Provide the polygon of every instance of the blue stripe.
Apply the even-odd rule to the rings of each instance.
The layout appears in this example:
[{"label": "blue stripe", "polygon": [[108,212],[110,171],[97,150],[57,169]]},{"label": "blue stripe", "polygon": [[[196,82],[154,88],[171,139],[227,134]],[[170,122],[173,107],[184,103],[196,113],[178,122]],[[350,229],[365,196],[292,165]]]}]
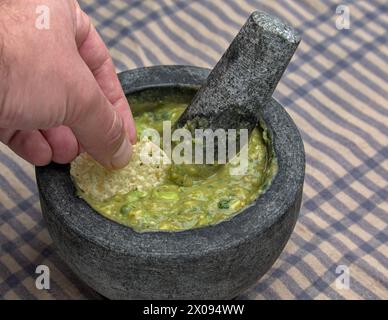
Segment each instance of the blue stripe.
[{"label": "blue stripe", "polygon": [[[214,41],[214,39],[205,34],[200,33],[196,28],[194,28],[183,19],[178,16],[179,15],[174,15],[175,14],[170,7],[166,5],[163,9],[165,13],[171,16],[174,14],[173,21],[177,26],[177,28],[181,28],[182,29],[191,35],[194,39],[203,44],[204,44],[220,54],[224,52],[225,48],[224,48]],[[174,5],[179,6],[178,2]],[[163,0],[160,2],[165,3]]]},{"label": "blue stripe", "polygon": [[[152,41],[158,44],[162,51],[167,55],[174,58],[177,63],[186,64],[190,64],[190,62],[176,55],[174,51],[173,51],[156,37],[150,28],[146,24],[142,24],[143,29],[142,32],[146,34],[150,39]],[[122,27],[115,22],[111,21],[110,26],[119,32],[120,36],[127,36],[133,33],[135,28],[132,26],[136,24],[136,22],[128,27]],[[148,59],[154,64],[160,64],[160,60],[154,54],[150,49],[145,46],[141,46]],[[146,17],[154,17],[158,16],[160,18],[164,16],[159,12],[153,12]],[[108,47],[114,45],[120,40],[112,39],[107,42]],[[174,10],[170,10],[169,13],[172,14],[180,10],[178,9]],[[135,18],[128,11],[127,16],[131,18]],[[137,39],[135,41],[141,45],[141,41]],[[159,19],[155,19],[154,22],[158,20]]]},{"label": "blue stripe", "polygon": [[[0,186],[3,191],[15,204],[20,205],[20,204],[24,199],[15,189],[9,182],[9,181],[5,179],[1,174],[0,176]],[[3,201],[1,201],[0,205],[1,205]],[[0,210],[1,213],[3,211],[1,210]]]},{"label": "blue stripe", "polygon": [[[294,254],[284,258],[287,263],[282,265],[282,273],[285,275],[290,268],[292,266],[296,268],[310,280],[311,284],[310,288],[314,288],[315,294],[322,292],[329,295],[334,296],[338,299],[342,298],[337,292],[333,291],[323,279],[316,273],[314,269],[303,260],[307,254],[311,254],[316,257],[323,265],[330,266],[334,263],[329,257],[320,250],[318,246],[313,243],[315,241],[307,242],[295,233],[293,233],[291,240],[297,244],[298,250]],[[261,285],[261,290],[267,290],[277,278],[271,271],[270,274],[266,282]],[[310,299],[314,297],[314,292],[307,293],[309,292],[306,290],[303,291],[293,292],[301,298],[307,295]]]},{"label": "blue stripe", "polygon": [[[219,8],[219,6],[215,6],[213,2],[209,1],[206,1],[206,4],[204,4],[204,8],[205,6],[210,11],[216,14],[223,22],[224,23],[229,26],[232,26],[234,29],[239,30],[241,29],[242,25],[233,20],[222,11]],[[223,5],[227,5],[226,3]],[[245,18],[248,18],[248,14],[247,17]]]},{"label": "blue stripe", "polygon": [[[328,108],[314,96],[306,94],[305,89],[301,87],[297,87],[296,83],[288,79],[284,79],[283,83],[293,90],[305,95],[304,100],[308,102],[313,107],[329,119],[335,124],[339,125],[354,133],[356,135],[363,138],[365,140],[375,149],[380,149],[382,146],[379,140],[375,139],[371,133],[362,129],[358,126],[336,114],[335,112]],[[337,133],[324,125],[322,125],[319,119],[315,119],[308,111],[301,109],[298,103],[278,92],[276,95],[284,106],[291,107],[293,111],[301,115],[304,119],[308,121],[325,136],[337,140],[347,148],[351,148],[350,151],[361,159],[367,156],[361,148],[353,142],[351,138],[346,137],[339,133]],[[305,131],[302,127],[301,131]],[[329,99],[331,98],[325,96]]]},{"label": "blue stripe", "polygon": [[259,281],[257,285],[253,288],[254,291],[259,293],[264,296],[267,300],[279,300],[280,298],[280,297],[271,287],[267,287],[263,281]]},{"label": "blue stripe", "polygon": [[[294,233],[293,235],[293,239],[300,248],[297,252],[297,255],[301,255],[312,254],[326,267],[327,271],[322,275],[316,278],[316,279],[307,290],[309,293],[314,287],[319,289],[319,291],[323,292],[331,298],[335,300],[338,296],[340,294],[329,287],[335,280],[336,276],[335,269],[337,265],[342,264],[348,265],[353,261],[346,261],[344,258],[339,261],[334,261],[324,252],[314,243],[321,243],[322,241],[329,241],[326,239],[331,239],[330,234],[328,238],[324,239],[316,239],[320,237],[314,236],[308,243],[301,237]],[[351,278],[351,289],[361,296],[364,297],[372,297],[376,299],[379,298],[367,288],[361,285],[355,278]],[[355,289],[353,285],[353,284],[356,284]],[[305,271],[303,269],[301,272]],[[361,290],[358,288],[362,288]]]},{"label": "blue stripe", "polygon": [[[131,0],[129,1],[133,3],[127,3],[127,6],[124,6],[122,9],[118,10],[117,9],[113,10],[114,14],[110,18],[109,16],[109,20],[115,20],[126,15],[128,11],[144,4],[143,0]],[[90,5],[82,5],[82,1],[79,1],[82,9],[84,11],[89,15],[93,15],[93,18],[97,12],[98,7],[102,6],[106,7],[106,6],[111,4],[112,0],[99,0],[97,5],[95,2]],[[102,20],[107,21],[106,17]]]},{"label": "blue stripe", "polygon": [[[335,43],[345,51],[349,53],[349,48],[340,41],[335,38],[340,37],[344,37],[344,35],[351,35],[353,40],[360,42],[364,42],[365,40],[358,36],[357,33],[351,30],[342,30],[331,37],[318,28],[315,28],[316,32],[325,38],[322,42],[318,42],[306,34],[303,35],[303,40],[311,44],[311,49],[319,54],[324,52],[334,57],[337,57],[325,49],[330,45]],[[380,17],[380,10],[383,10],[386,6],[382,5],[377,7],[375,11],[365,13],[365,17],[369,20],[355,20],[351,25],[360,28],[368,34],[374,37],[376,37],[375,31],[365,28],[370,20],[377,22]],[[387,74],[382,69],[375,65],[372,61],[366,60],[364,65],[383,80],[386,80]],[[298,55],[302,62],[299,67],[315,58],[307,52],[306,54]],[[317,16],[316,21],[322,23],[332,24],[331,17],[325,19],[324,16]],[[375,55],[380,55],[381,59],[385,60],[386,56],[375,51]],[[299,68],[294,67],[289,68],[291,72]],[[289,11],[298,15],[291,7]],[[308,24],[308,23],[302,25],[304,30]],[[386,24],[383,28],[387,28]],[[335,10],[331,13],[334,14]],[[378,36],[383,37],[384,35]]]},{"label": "blue stripe", "polygon": [[[353,128],[355,129],[351,131],[353,131],[355,130],[363,134],[364,135],[370,136],[368,137],[374,140],[371,141],[374,141],[375,145],[379,145],[379,143],[375,140],[373,139],[371,135],[369,135],[369,133],[363,131],[362,129],[358,128]],[[293,63],[291,63],[289,67],[289,69],[293,69],[292,68]],[[284,83],[287,83],[285,82],[289,79],[283,79]],[[339,117],[334,114],[335,119],[339,119],[337,118]],[[331,111],[325,110],[325,112],[329,112]],[[321,105],[324,109],[325,109],[323,105]],[[349,125],[351,126],[350,122]],[[284,104],[288,105],[285,103],[284,103]],[[304,89],[299,89],[302,90]],[[347,144],[346,142],[345,145]],[[359,151],[361,151],[360,149]]]},{"label": "blue stripe", "polygon": [[[386,277],[379,272],[376,268],[360,258],[365,254],[371,256],[372,256],[378,260],[381,255],[375,248],[378,248],[379,244],[373,244],[373,247],[361,239],[361,245],[358,240],[354,240],[355,236],[353,233],[347,232],[348,226],[342,225],[338,230],[339,221],[336,221],[325,230],[316,224],[311,218],[305,216],[301,219],[301,223],[307,228],[314,232],[314,238],[307,244],[310,246],[315,243],[320,243],[326,241],[329,243],[341,253],[341,263],[348,261],[347,265],[356,263],[361,267],[371,271],[367,275],[379,282]],[[338,240],[336,237],[332,236],[333,232],[331,228],[335,230],[334,234],[341,233],[351,240],[355,245],[359,247],[356,252],[351,251],[351,249],[345,246],[342,241]],[[329,215],[322,214],[322,210],[320,208],[317,213],[321,213],[323,220]],[[318,255],[323,251],[319,249],[313,254],[318,257]],[[357,292],[364,297],[363,290]],[[330,266],[329,262],[325,263],[325,265]],[[311,248],[306,248],[307,252]],[[382,265],[384,265],[383,261]]]},{"label": "blue stripe", "polygon": [[[21,166],[14,160],[5,153],[1,152],[0,153],[0,162],[1,162],[8,168],[9,168],[13,175],[33,193],[36,193],[36,185],[34,180],[26,173],[25,169]],[[33,166],[31,165],[26,163],[26,165],[28,165]]]},{"label": "blue stripe", "polygon": [[[310,185],[315,189],[321,192],[311,199],[311,200],[315,208],[321,204],[316,201],[321,197],[323,201],[327,201],[331,199],[334,201],[339,199],[333,195],[329,197],[325,197],[324,194],[329,188],[336,187],[338,192],[343,191],[347,193],[356,203],[364,202],[368,200],[368,199],[356,191],[350,185],[356,180],[365,185],[369,183],[369,185],[374,185],[374,189],[369,189],[374,192],[381,200],[385,201],[388,197],[385,197],[387,191],[377,186],[367,177],[367,173],[376,170],[368,165],[368,159],[358,167],[354,167],[348,170],[344,177],[338,177],[336,173],[329,167],[318,161],[310,157],[308,160],[309,164],[326,175],[332,183],[329,187],[322,187],[321,191],[316,186],[321,184],[312,176],[307,176],[311,179],[314,179],[314,183]],[[375,208],[377,215],[384,221],[388,221],[388,217],[382,210]],[[382,161],[386,158],[379,158],[380,153],[375,156],[376,162]],[[384,180],[387,176],[386,172],[383,176]],[[304,203],[304,205],[308,205],[309,200]]]},{"label": "blue stripe", "polygon": [[[143,19],[137,20],[129,11],[134,7],[127,6],[120,10],[115,7],[108,1],[104,1],[105,6],[112,11],[117,11],[113,18],[107,19],[96,11],[95,10],[94,17],[101,21],[101,28],[110,28],[118,33],[117,37],[115,38],[106,39],[106,45],[110,48],[114,47],[121,52],[127,52],[130,57],[138,67],[145,65],[138,54],[130,48],[122,45],[121,42],[123,38],[131,36],[140,46],[142,42],[133,35],[134,31],[147,25],[147,23],[162,17],[164,17],[157,12],[152,12]],[[136,21],[126,27],[122,27],[120,24],[116,23],[116,19],[122,15],[126,15]],[[148,59],[154,64],[160,64],[160,61],[146,46],[141,46]],[[126,69],[124,64],[120,62],[120,69]],[[135,6],[144,4],[140,1],[137,1]],[[188,62],[181,62],[186,64]]]},{"label": "blue stripe", "polygon": [[[309,292],[313,289],[318,287],[319,291],[323,292],[333,299],[337,299],[339,294],[338,292],[330,288],[330,284],[334,282],[336,277],[335,270],[338,264],[343,264],[348,265],[355,261],[345,259],[343,258],[339,261],[335,261],[323,251],[322,252],[321,248],[314,243],[321,243],[324,241],[328,241],[328,239],[332,239],[331,235],[327,234],[328,238],[322,239],[319,235],[315,235],[312,239],[307,242],[297,234],[293,238],[295,242],[299,247],[297,254],[299,255],[303,255],[302,251],[306,254],[312,254],[326,267],[327,271],[322,275],[317,277],[316,279],[306,291]],[[364,290],[352,290],[361,296],[365,297],[365,291],[367,295],[377,297],[367,289],[363,287]],[[342,248],[343,252],[347,252],[348,248]],[[320,228],[316,228],[310,229],[313,230],[321,230]],[[357,287],[362,287],[359,283]],[[353,282],[356,280],[352,278]],[[305,271],[303,269],[301,272]]]},{"label": "blue stripe", "polygon": [[[156,22],[161,28],[165,35],[173,42],[180,45],[183,50],[198,57],[209,65],[215,64],[217,61],[210,55],[206,53],[206,51],[201,50],[196,47],[195,46],[190,44],[190,42],[183,39],[177,36],[177,34],[169,29],[165,23],[161,20],[160,20]],[[175,16],[170,20],[172,21],[176,20],[176,16]],[[185,29],[180,26],[179,25],[179,29],[182,29],[186,31]],[[179,30],[177,30],[177,33],[179,33]]]},{"label": "blue stripe", "polygon": [[[374,234],[380,234],[382,230],[372,231],[372,229],[376,229],[364,220],[363,219],[363,213],[356,213],[356,211],[363,211],[367,213],[371,212],[376,213],[376,205],[369,200],[367,205],[373,207],[372,210],[365,210],[362,202],[355,211],[348,213],[340,220],[335,219],[320,208],[321,207],[316,203],[323,199],[318,197],[317,201],[313,201],[312,199],[308,199],[303,206],[304,210],[306,209],[318,215],[329,224],[328,229],[333,228],[336,232],[344,234],[365,253],[370,254],[373,247],[378,247],[385,242],[380,242],[385,238],[380,236],[379,239],[373,239],[369,242],[374,246],[372,247],[358,236],[349,230],[348,229],[349,226],[356,224],[368,234],[369,234],[373,237]],[[303,215],[300,221],[302,223],[309,229],[313,231],[317,235],[324,239],[329,235],[325,230],[315,224],[315,222],[307,216]],[[335,197],[331,197],[331,204],[339,211],[348,212],[343,203]],[[388,259],[377,250],[375,253],[375,258],[383,265],[387,265]],[[341,241],[332,238],[331,243],[336,242],[336,246],[341,246],[341,250],[349,250],[343,245]],[[312,177],[308,178],[314,180],[314,185],[322,187],[319,182]],[[317,190],[321,189],[312,187]],[[328,200],[324,200],[326,203]]]},{"label": "blue stripe", "polygon": [[[218,27],[214,22],[210,20],[206,17],[200,14],[195,11],[190,7],[187,7],[185,12],[198,21],[204,26],[213,32],[216,33],[221,37],[223,37],[226,41],[231,42],[233,39],[233,35],[226,31]],[[201,4],[204,6],[206,5]]]},{"label": "blue stripe", "polygon": [[[127,46],[122,45],[121,40],[128,36],[125,32],[121,30],[121,26],[116,23],[110,23],[109,20],[104,20],[104,17],[96,12],[94,15],[95,18],[99,20],[106,21],[95,27],[97,30],[102,29],[99,33],[100,33],[102,38],[103,38],[106,45],[109,49],[115,48],[122,53],[126,53],[131,60],[133,60],[134,64],[138,67],[143,66],[143,61],[139,56],[136,51]],[[110,37],[106,39],[103,33],[105,28],[110,28],[116,32],[117,32],[116,38],[119,38],[120,40],[115,40],[113,41]],[[126,67],[119,59],[114,59],[115,64],[122,70],[127,69],[127,65]],[[135,37],[134,42],[140,42]]]},{"label": "blue stripe", "polygon": [[[352,94],[357,96],[362,101],[368,104],[381,114],[388,115],[387,109],[373,101],[372,101],[361,92],[339,78],[335,79]],[[379,91],[382,96],[386,96],[386,90],[383,89],[358,72],[353,72],[353,75],[373,90]],[[325,52],[328,56],[329,59],[335,60],[339,57],[329,51],[325,50],[325,47],[318,44],[318,53]],[[308,43],[313,49],[316,44],[315,40],[304,34],[303,41]],[[311,59],[312,64],[319,70],[326,69],[321,65],[313,60],[315,59],[311,55],[307,53],[309,59]],[[345,68],[349,66],[348,58],[343,61],[339,61],[335,66]],[[295,61],[291,63],[287,72],[291,72],[296,69],[295,65],[299,61]],[[299,19],[303,20],[306,18],[301,16],[293,9],[289,8],[291,12],[298,16]],[[329,77],[323,77],[326,78],[332,78],[335,74],[331,70],[327,70]],[[318,20],[324,22],[326,13],[318,17]],[[348,51],[347,47],[336,41],[337,45]],[[303,67],[305,63],[305,59],[300,59],[300,63],[299,67]],[[368,44],[365,49],[371,50],[377,48]],[[354,33],[351,35],[358,40],[361,41],[363,40]],[[318,29],[314,30],[320,34],[327,36],[325,33]],[[369,31],[363,28],[364,32],[374,35],[373,31]],[[357,59],[358,52],[353,53],[353,58]],[[364,27],[364,23],[356,22],[362,27]],[[305,9],[311,11],[311,6]],[[383,35],[380,40],[384,43]],[[271,9],[266,7],[268,12]],[[387,59],[383,54],[383,58]],[[333,74],[333,76],[329,75]]]},{"label": "blue stripe", "polygon": [[[295,298],[298,297],[298,299],[307,299],[308,296],[311,299],[319,295],[323,290],[323,288],[326,288],[325,294],[335,299],[343,299],[343,297],[337,292],[331,289],[330,287],[324,286],[319,282],[317,282],[320,278],[313,268],[307,263],[302,259],[308,254],[312,254],[317,247],[313,248],[306,248],[306,244],[309,245],[302,238],[298,239],[304,244],[300,245],[294,244],[299,248],[297,254],[291,254],[287,255],[284,259],[288,264],[288,266],[284,268],[286,273],[292,266],[299,270],[310,282],[312,284],[309,288],[305,289],[301,292],[297,292]],[[294,242],[294,236],[292,236],[290,240]],[[312,251],[308,253],[307,249],[311,249]],[[329,292],[326,291],[329,290]]]},{"label": "blue stripe", "polygon": [[[354,155],[362,161],[363,161],[370,156],[362,150],[353,140],[335,132],[320,123],[319,120],[312,116],[306,111],[302,109],[296,104],[288,99],[284,101],[284,105],[294,106],[293,111],[298,114],[313,126],[318,131],[324,136],[331,138],[331,139],[340,143]],[[352,163],[347,160],[346,155],[342,154],[333,148],[309,135],[307,131],[300,127],[300,130],[304,141],[308,141],[313,146],[320,149],[324,153],[337,162],[341,164],[347,171],[353,167]],[[368,133],[356,127],[355,126],[353,132],[360,131],[363,137],[377,150],[382,146]],[[336,118],[332,111],[328,110],[325,110],[327,116],[340,126],[346,124],[350,126],[351,124],[346,122],[338,117]],[[325,107],[313,97],[306,96],[305,99],[315,107],[321,109]],[[287,98],[284,97],[283,100]]]},{"label": "blue stripe", "polygon": [[[339,57],[325,48],[330,44],[334,43],[349,53],[349,49],[339,41],[335,41],[332,39],[343,34],[337,33],[334,37],[330,37],[321,43],[317,43],[314,39],[305,34],[304,33],[303,40],[311,46],[311,49],[319,54],[320,54],[324,51],[328,59],[336,60]],[[292,72],[303,67],[307,60],[315,65],[319,65],[318,70],[326,69],[325,67],[314,61],[315,56],[307,52],[295,58],[301,59],[299,60],[295,59],[294,63],[289,66],[288,72]],[[372,89],[379,92],[384,96],[387,92],[376,84],[358,72],[357,71],[353,73],[356,78],[365,83]],[[341,70],[346,68],[351,65],[349,62],[349,57],[336,62],[336,67],[342,67]],[[376,36],[374,32],[363,27],[368,23],[364,22],[358,21],[355,23],[365,32]],[[370,51],[376,52],[376,47],[368,43],[364,48]],[[352,58],[355,60],[359,60],[362,56],[357,51],[352,53]],[[353,88],[352,93],[358,92],[358,97],[362,96],[361,99],[365,101],[367,98],[359,91]],[[365,42],[354,32],[351,34],[353,38],[361,42]],[[374,106],[378,107],[380,112],[387,114],[387,110],[374,103]],[[383,43],[387,40],[385,35],[383,35],[378,37],[379,41]],[[327,34],[316,28],[317,33],[327,37]],[[302,18],[294,9],[290,8],[291,12],[298,16],[298,18]],[[372,17],[375,21],[379,16],[378,14]],[[369,67],[367,58],[365,67]],[[325,19],[320,18],[323,23]],[[347,85],[348,89],[353,87]],[[387,59],[383,54],[383,59]],[[381,67],[376,69],[380,71]],[[363,54],[369,53],[367,51]],[[386,79],[385,75],[383,79]],[[326,40],[330,39],[330,41]]]},{"label": "blue stripe", "polygon": [[[340,40],[336,42],[336,37],[341,35],[342,37],[344,31],[333,36],[329,36],[318,28],[315,28],[315,31],[325,37],[324,41],[318,43],[306,33],[303,36],[303,41],[307,43],[312,47],[310,51],[314,51],[320,55],[323,51],[329,57],[327,58],[335,60],[339,57],[327,50],[326,47],[333,43],[334,43],[346,51],[349,51],[348,47],[342,44]],[[314,55],[312,55],[308,52],[301,55],[296,55],[293,64],[292,62],[288,68],[288,72],[293,72],[302,68],[305,63],[314,61]],[[315,20],[304,22],[300,28],[305,30],[309,27],[313,27],[316,22],[323,23],[333,23],[329,20],[335,12],[335,8],[333,11],[329,11],[321,15],[317,16]],[[385,81],[386,75],[381,68],[380,68],[368,60],[364,61],[366,67],[374,71],[378,77]],[[378,85],[370,81],[364,76],[354,69],[354,76],[361,81],[367,81],[369,85],[374,90],[385,92],[385,90],[381,89]],[[373,30],[368,30],[366,27],[369,20],[363,21],[361,20],[354,23],[358,28],[362,28],[364,32],[368,33],[375,37],[376,35]],[[369,18],[376,22],[380,16],[378,7],[375,13],[371,12],[364,14]],[[365,41],[354,32],[351,33],[351,37],[360,42]],[[306,17],[301,16],[293,9],[289,7],[289,11],[291,12],[303,21]],[[311,13],[311,8],[305,6],[304,8]],[[381,59],[386,60],[386,56],[382,55]],[[267,11],[270,9],[263,5]],[[354,58],[356,58],[357,53],[354,53]],[[327,13],[331,16],[326,17]],[[388,28],[385,24],[383,27]],[[384,37],[384,35],[379,37]]]},{"label": "blue stripe", "polygon": [[[344,34],[351,35],[354,40],[361,42],[365,41],[355,33],[352,29],[339,32],[332,36],[328,35],[318,28],[314,28],[317,33],[322,35],[325,39],[319,43],[305,33],[303,35],[303,39],[309,40],[309,43],[316,43],[312,47],[317,53],[328,52],[325,50],[330,44],[335,43],[340,47],[346,51],[348,51],[348,47],[335,39],[340,36],[344,36]],[[373,12],[364,12],[364,20],[356,20],[352,21],[352,27],[362,28],[367,33],[375,37],[376,35],[374,31],[364,29],[369,21],[373,21],[377,23],[378,18],[380,18],[380,14],[387,7],[384,5],[378,5]],[[322,23],[335,26],[331,20],[331,19],[335,13],[336,4],[333,8],[321,15],[315,16],[313,20],[307,21],[300,26],[300,29],[306,30],[308,28],[317,27],[315,26]],[[366,61],[368,67],[375,73],[380,76],[382,80],[386,79],[387,73],[378,66],[374,65],[371,61]],[[306,18],[297,12],[293,8],[289,7],[288,10],[290,12],[296,17],[303,21]],[[304,9],[312,14],[310,6],[303,6]],[[309,60],[304,60],[309,57],[300,56],[300,57],[304,63],[309,62]],[[382,27],[386,28],[387,24],[381,23]],[[380,57],[385,60],[385,54]]]},{"label": "blue stripe", "polygon": [[[34,266],[34,262],[38,261],[31,261],[19,250],[20,244],[8,241],[0,232],[0,239],[1,247],[3,251],[9,253],[22,268],[23,269],[16,273],[9,270],[12,274],[6,278],[4,278],[3,282],[8,283],[10,288],[16,292],[17,294],[26,299],[32,299],[37,298],[29,292],[25,287],[22,282],[26,279],[35,277],[35,269],[38,263]],[[55,279],[50,279],[51,289],[55,292],[62,293],[63,291],[61,287],[56,283]],[[41,252],[46,245],[42,243],[37,246],[32,246],[36,252]],[[64,295],[65,298],[69,298],[70,296]],[[40,227],[40,230],[44,227]],[[21,241],[18,238],[17,241]],[[36,234],[38,233],[36,229]],[[41,257],[41,254],[38,255]]]},{"label": "blue stripe", "polygon": [[231,11],[235,12],[238,15],[242,17],[248,18],[248,17],[251,12],[247,11],[236,4],[235,1],[233,1],[227,0],[229,1],[224,1],[224,6],[228,7],[230,10]]},{"label": "blue stripe", "polygon": [[[163,8],[168,7],[168,4],[167,6],[163,6],[157,11],[151,11],[150,13],[140,20],[137,20],[128,27],[126,27],[122,28],[126,31],[128,35],[133,33],[139,29],[143,28],[143,27],[147,26],[148,23],[154,22],[159,19],[165,17],[162,13]],[[179,6],[175,6],[171,13],[174,13],[186,7],[191,3],[187,2],[184,2],[186,3],[183,3]],[[108,27],[109,23],[115,23],[114,19],[109,19],[109,21],[106,21]],[[120,39],[112,39],[112,44],[114,44],[120,41]],[[133,15],[129,13],[129,9],[124,13],[129,16],[133,17]],[[113,6],[109,3],[108,2],[109,6]]]},{"label": "blue stripe", "polygon": [[[317,32],[324,36],[325,36],[325,40],[321,42],[315,42],[317,44],[313,48],[317,53],[321,54],[325,48],[331,44],[335,42],[340,47],[349,53],[349,50],[347,46],[341,43],[341,41],[335,41],[339,35],[344,36],[344,34],[351,35],[353,39],[359,42],[364,41],[361,37],[358,36],[356,32],[352,31],[352,29],[348,30],[343,30],[333,36],[329,36],[317,27]],[[380,17],[380,12],[386,9],[386,5],[380,5],[375,7],[375,11],[363,13],[365,19],[352,21],[352,27],[357,26],[355,27],[362,28],[367,33],[373,36],[376,36],[375,32],[363,28],[368,24],[369,21],[373,21],[377,22]],[[383,80],[386,79],[387,74],[380,68],[374,64],[370,61],[366,61],[366,66]],[[335,13],[335,5],[331,11],[331,15],[326,19],[321,15],[313,19],[318,23],[326,23],[330,26],[332,23],[331,18]],[[309,24],[304,24],[303,26],[304,30]],[[385,59],[385,55],[382,55],[381,59]],[[309,38],[310,41],[314,42],[314,39]],[[290,9],[291,12],[295,12],[291,7]],[[304,62],[306,57],[302,57]]]},{"label": "blue stripe", "polygon": [[[50,256],[50,262],[54,264],[57,269],[61,270],[63,266],[63,261],[59,260],[56,265],[51,257],[54,251],[51,245],[48,246],[37,238],[37,236],[44,228],[42,220],[32,228],[28,229],[19,221],[16,213],[20,210],[16,206],[11,212],[13,218],[7,220],[7,225],[13,228],[19,236],[15,241],[6,240],[0,232],[0,243],[2,252],[7,252],[13,257],[22,268],[18,276],[19,280],[17,287],[12,289],[22,289],[24,294],[22,281],[27,278],[34,277],[35,268],[42,260]],[[23,243],[27,243],[39,254],[36,260],[30,261],[19,249]],[[55,279],[51,279],[50,283],[53,291],[60,294],[64,293],[61,287],[56,283]],[[0,203],[0,212],[6,209]],[[32,205],[31,210],[37,211]],[[64,295],[66,299],[70,296]],[[31,216],[29,212],[25,212],[30,216]],[[26,297],[23,293],[21,296]],[[63,274],[67,277],[65,273]]]},{"label": "blue stripe", "polygon": [[[371,117],[355,108],[347,101],[342,98],[332,90],[324,86],[324,80],[319,80],[319,78],[324,78],[324,76],[318,78],[309,80],[305,85],[301,86],[289,77],[284,78],[283,83],[294,91],[287,97],[280,92],[276,92],[275,97],[279,97],[281,103],[287,106],[289,103],[294,104],[294,101],[304,98],[306,101],[309,96],[313,101],[317,99],[310,94],[311,90],[315,89],[321,91],[322,93],[327,99],[332,101],[341,108],[367,124],[371,125],[385,135],[388,129],[387,125],[383,122],[381,122]],[[338,115],[321,103],[319,103],[320,109],[324,114],[331,115],[331,119],[336,122],[342,122],[348,129],[361,136],[369,136],[373,142],[374,141],[375,145],[380,145],[379,140],[373,139],[372,135],[351,122]],[[299,71],[300,75],[305,79],[309,79],[309,74],[303,71]],[[323,74],[335,73],[335,70],[340,70],[336,65],[333,70],[329,70],[323,73]]]}]

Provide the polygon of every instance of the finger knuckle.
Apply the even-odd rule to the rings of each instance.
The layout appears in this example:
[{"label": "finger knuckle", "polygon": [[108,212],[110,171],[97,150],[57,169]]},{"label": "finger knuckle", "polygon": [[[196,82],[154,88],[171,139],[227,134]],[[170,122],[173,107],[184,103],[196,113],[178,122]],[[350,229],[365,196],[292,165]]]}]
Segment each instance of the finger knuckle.
[{"label": "finger knuckle", "polygon": [[123,134],[124,125],[123,120],[120,115],[116,112],[112,113],[114,114],[112,121],[108,130],[107,133],[108,144],[113,146],[114,147],[118,146],[118,145],[121,141]]}]

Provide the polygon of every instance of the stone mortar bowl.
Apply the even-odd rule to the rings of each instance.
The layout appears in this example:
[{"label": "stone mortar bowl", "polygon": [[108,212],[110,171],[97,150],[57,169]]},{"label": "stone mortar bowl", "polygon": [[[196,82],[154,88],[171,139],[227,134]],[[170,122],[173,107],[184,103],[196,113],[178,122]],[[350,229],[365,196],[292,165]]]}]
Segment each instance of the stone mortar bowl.
[{"label": "stone mortar bowl", "polygon": [[[278,161],[279,170],[270,187],[252,204],[230,220],[211,226],[180,232],[155,232],[137,233],[130,228],[109,220],[96,212],[83,200],[77,197],[69,172],[69,165],[52,164],[35,168],[44,220],[60,256],[85,283],[104,296],[113,299],[232,299],[256,283],[273,264],[286,244],[294,228],[300,209],[304,177],[305,160],[303,143],[294,123],[280,104],[273,100],[264,107],[261,116],[268,128]],[[210,70],[188,66],[157,66],[122,72],[119,76],[124,92],[128,95],[153,88],[155,93],[160,94],[198,89],[208,76]]]}]

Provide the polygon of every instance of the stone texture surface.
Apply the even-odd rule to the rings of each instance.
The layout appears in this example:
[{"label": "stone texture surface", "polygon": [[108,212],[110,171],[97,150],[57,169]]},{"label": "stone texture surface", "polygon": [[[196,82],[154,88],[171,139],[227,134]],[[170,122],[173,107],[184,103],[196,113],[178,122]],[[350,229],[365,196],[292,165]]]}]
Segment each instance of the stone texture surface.
[{"label": "stone texture surface", "polygon": [[266,13],[260,12],[253,12],[230,45],[186,110],[177,122],[177,127],[182,127],[189,122],[190,128],[233,129],[245,128],[249,130],[253,129],[257,124],[259,111],[270,99],[274,90],[296,49],[300,41],[300,37],[294,29],[279,19]]},{"label": "stone texture surface", "polygon": [[[108,220],[94,211],[81,199],[75,195],[75,189],[70,177],[68,165],[51,164],[45,167],[36,168],[36,173],[43,215],[48,229],[61,257],[81,279],[104,296],[114,299],[229,299],[236,296],[254,284],[272,265],[283,249],[295,225],[300,208],[305,168],[303,143],[296,127],[284,109],[276,101],[272,100],[261,108],[260,114],[268,127],[279,163],[279,171],[269,189],[252,204],[232,219],[214,226],[174,233],[167,232],[145,233],[137,233],[131,229]],[[162,66],[134,70],[122,73],[119,77],[126,94],[142,89],[155,87],[163,94],[164,88],[198,87],[205,82],[209,70],[192,67],[178,66]]]}]

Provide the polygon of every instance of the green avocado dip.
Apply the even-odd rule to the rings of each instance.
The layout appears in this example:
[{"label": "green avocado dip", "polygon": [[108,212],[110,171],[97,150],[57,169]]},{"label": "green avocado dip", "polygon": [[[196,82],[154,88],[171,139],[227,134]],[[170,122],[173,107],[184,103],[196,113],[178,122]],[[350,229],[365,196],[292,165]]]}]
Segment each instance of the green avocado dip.
[{"label": "green avocado dip", "polygon": [[[212,225],[231,218],[247,206],[251,204],[267,189],[277,172],[277,162],[264,125],[260,124],[250,135],[248,146],[248,169],[245,175],[231,175],[229,170],[232,163],[225,164],[211,176],[195,181],[189,186],[179,185],[174,182],[171,176],[167,173],[162,183],[145,191],[140,188],[124,194],[118,193],[107,199],[100,201],[89,197],[78,188],[79,195],[84,199],[97,211],[104,216],[119,223],[130,227],[139,232],[152,231],[179,231]],[[142,101],[140,107],[136,101],[131,101],[132,110],[141,110],[134,113],[138,137],[146,128],[155,128],[162,136],[163,121],[170,120],[174,124],[186,107],[188,102],[174,102],[171,98],[150,102]]]}]

